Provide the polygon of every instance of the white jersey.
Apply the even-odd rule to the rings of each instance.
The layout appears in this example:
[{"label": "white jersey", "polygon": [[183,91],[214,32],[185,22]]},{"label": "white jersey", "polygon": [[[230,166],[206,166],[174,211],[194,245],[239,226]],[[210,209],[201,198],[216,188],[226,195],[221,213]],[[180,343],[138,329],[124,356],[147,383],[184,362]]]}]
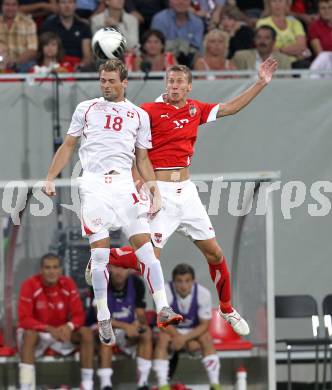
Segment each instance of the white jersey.
[{"label": "white jersey", "polygon": [[[211,295],[208,289],[201,285],[197,283],[197,291],[198,311],[198,315],[199,319],[206,320],[210,320],[212,317],[212,304]],[[193,296],[192,292],[183,298],[177,293],[175,291],[178,308],[182,313],[186,314],[189,312]],[[170,288],[168,282],[165,286],[168,303],[172,305],[173,296]]]},{"label": "white jersey", "polygon": [[81,137],[81,145],[79,151],[80,160],[84,171],[99,174],[104,174],[112,170],[120,172],[131,170],[135,153],[135,147],[142,149],[149,149],[152,147],[151,140],[151,133],[149,116],[146,112],[126,99],[120,102],[109,102],[102,97],[81,102],[76,108],[67,134],[76,137]]}]

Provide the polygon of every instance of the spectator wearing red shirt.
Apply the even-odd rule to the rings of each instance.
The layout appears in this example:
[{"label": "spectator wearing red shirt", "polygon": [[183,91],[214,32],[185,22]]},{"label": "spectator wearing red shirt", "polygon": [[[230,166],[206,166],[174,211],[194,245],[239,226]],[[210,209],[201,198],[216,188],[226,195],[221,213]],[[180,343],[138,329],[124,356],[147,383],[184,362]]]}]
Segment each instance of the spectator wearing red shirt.
[{"label": "spectator wearing red shirt", "polygon": [[48,347],[63,355],[69,354],[75,350],[76,345],[80,345],[81,370],[81,389],[88,390],[93,390],[93,355],[94,351],[93,336],[91,330],[83,326],[85,319],[85,315],[75,282],[70,278],[62,275],[61,260],[56,254],[48,253],[41,258],[41,269],[39,274],[35,275],[24,281],[21,287],[18,303],[18,319],[19,323],[17,333],[18,344],[21,360],[19,367],[19,375],[21,390],[35,389],[35,358],[42,355]]},{"label": "spectator wearing red shirt", "polygon": [[309,27],[309,40],[312,48],[316,56],[325,51],[332,51],[332,0],[320,0],[318,5],[319,9],[319,19],[311,23]]}]

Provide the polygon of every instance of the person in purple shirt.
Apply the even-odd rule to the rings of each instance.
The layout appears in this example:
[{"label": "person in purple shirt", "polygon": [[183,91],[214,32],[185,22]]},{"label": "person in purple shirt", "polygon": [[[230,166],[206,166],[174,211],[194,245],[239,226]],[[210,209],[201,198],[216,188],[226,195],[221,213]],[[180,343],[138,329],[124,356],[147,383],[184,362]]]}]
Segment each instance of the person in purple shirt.
[{"label": "person in purple shirt", "polygon": [[[138,378],[137,379],[137,388],[140,390],[145,390],[149,388],[147,383],[152,363],[152,332],[146,321],[145,310],[146,306],[145,295],[145,286],[143,280],[129,269],[111,265],[110,268],[110,276],[108,288],[108,305],[112,314],[112,325],[116,332],[116,344],[120,351],[132,357],[136,357]],[[112,355],[112,347],[100,343],[99,355],[100,359],[99,367],[97,374],[100,380],[100,388],[103,390],[108,390],[112,389],[112,383],[111,378],[113,371],[111,367]],[[90,326],[97,323],[95,307],[91,307],[87,315],[87,325]]]},{"label": "person in purple shirt", "polygon": [[166,9],[155,14],[151,23],[151,28],[161,31],[166,38],[166,44],[167,50],[174,51],[180,62],[183,63],[179,58],[180,52],[184,55],[188,56],[192,53],[202,50],[202,44],[204,32],[204,24],[201,18],[194,15],[190,10],[191,0],[169,0],[169,8]]},{"label": "person in purple shirt", "polygon": [[185,319],[177,327],[170,326],[162,330],[158,335],[154,354],[153,369],[156,374],[159,389],[165,390],[169,390],[168,377],[170,366],[168,356],[168,351],[170,347],[177,352],[185,348],[190,354],[201,350],[202,356],[202,362],[208,376],[211,390],[220,390],[219,376],[220,366],[219,359],[214,348],[212,339],[208,331],[211,318],[211,295],[209,290],[196,282],[194,269],[190,265],[182,263],[176,266],[172,272],[172,280],[169,284],[165,286],[168,300],[173,310],[177,309]]}]

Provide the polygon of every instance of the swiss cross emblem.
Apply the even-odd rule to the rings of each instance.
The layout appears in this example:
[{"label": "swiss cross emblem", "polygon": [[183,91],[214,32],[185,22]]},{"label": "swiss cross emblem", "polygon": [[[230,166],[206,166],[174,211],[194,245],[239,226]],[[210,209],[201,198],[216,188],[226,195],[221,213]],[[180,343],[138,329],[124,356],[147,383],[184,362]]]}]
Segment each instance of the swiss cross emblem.
[{"label": "swiss cross emblem", "polygon": [[189,107],[189,112],[191,117],[195,116],[197,111],[196,108],[194,104],[190,104]]},{"label": "swiss cross emblem", "polygon": [[154,233],[154,238],[156,243],[159,244],[161,243],[162,239],[162,233]]},{"label": "swiss cross emblem", "polygon": [[134,112],[130,111],[127,111],[127,117],[132,118],[134,118]]}]

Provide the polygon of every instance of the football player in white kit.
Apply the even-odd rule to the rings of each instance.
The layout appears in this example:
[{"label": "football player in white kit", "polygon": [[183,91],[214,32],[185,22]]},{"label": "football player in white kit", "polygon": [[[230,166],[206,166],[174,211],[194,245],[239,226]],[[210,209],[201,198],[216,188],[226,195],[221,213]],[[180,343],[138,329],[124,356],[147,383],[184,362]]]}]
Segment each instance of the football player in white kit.
[{"label": "football player in white kit", "polygon": [[[49,169],[43,189],[45,193],[51,196],[55,194],[54,180],[70,160],[79,139],[81,139],[79,154],[84,174],[79,179],[79,188],[82,210],[81,220],[83,235],[88,237],[91,248],[91,261],[92,281],[97,307],[97,314],[100,339],[104,344],[113,344],[115,339],[110,320],[111,316],[107,304],[108,265],[110,252],[109,230],[123,229],[140,263],[142,273],[152,294],[158,314],[158,326],[162,327],[180,322],[182,318],[169,307],[165,290],[163,275],[159,260],[156,259],[151,242],[148,214],[156,214],[160,208],[160,196],[155,180],[155,176],[146,150],[151,148],[151,134],[149,117],[146,112],[133,104],[125,98],[125,91],[128,83],[127,79],[128,71],[119,59],[113,59],[100,66],[100,85],[103,97],[84,101],[76,107],[66,138],[56,153]],[[135,158],[138,171],[148,185],[152,198],[150,210],[142,205],[132,178],[131,169]]]}]

